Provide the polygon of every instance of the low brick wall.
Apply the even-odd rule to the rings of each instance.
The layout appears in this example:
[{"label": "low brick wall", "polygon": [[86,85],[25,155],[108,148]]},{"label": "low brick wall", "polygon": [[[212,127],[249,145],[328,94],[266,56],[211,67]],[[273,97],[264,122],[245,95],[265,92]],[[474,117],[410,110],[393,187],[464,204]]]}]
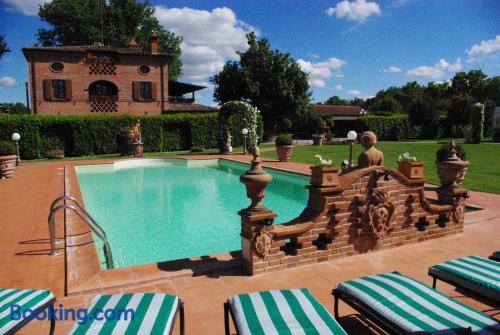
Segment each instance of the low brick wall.
[{"label": "low brick wall", "polygon": [[307,206],[300,216],[290,222],[281,224],[271,224],[276,214],[270,210],[258,213],[240,211],[242,222],[242,253],[245,266],[251,274],[255,274],[339,258],[431,239],[463,231],[465,198],[468,191],[461,188],[438,191],[438,202],[432,203],[424,198],[424,179],[408,179],[396,170],[380,167],[370,167],[363,169],[356,169],[339,176],[338,187],[325,187],[309,185],[309,198]]}]

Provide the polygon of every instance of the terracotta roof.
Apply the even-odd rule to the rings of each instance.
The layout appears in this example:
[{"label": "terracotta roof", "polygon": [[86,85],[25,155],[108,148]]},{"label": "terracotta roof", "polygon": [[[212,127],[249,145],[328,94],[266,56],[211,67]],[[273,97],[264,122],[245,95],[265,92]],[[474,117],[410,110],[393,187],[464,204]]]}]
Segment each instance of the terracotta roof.
[{"label": "terracotta roof", "polygon": [[95,45],[89,45],[85,46],[52,46],[42,47],[36,46],[30,47],[26,47],[22,49],[22,51],[26,58],[29,54],[41,52],[57,52],[74,53],[97,52],[112,53],[116,54],[133,55],[151,56],[158,57],[158,56],[165,57],[170,55],[164,54],[153,54],[148,51],[141,50],[136,48],[131,48],[115,47]]},{"label": "terracotta roof", "polygon": [[214,112],[218,111],[218,108],[203,105],[195,103],[181,103],[169,102],[165,104],[164,112],[170,113],[175,112]]},{"label": "terracotta roof", "polygon": [[172,96],[181,96],[187,93],[189,93],[204,89],[207,86],[203,86],[186,83],[177,81],[169,80],[168,84],[169,86],[169,95]]},{"label": "terracotta roof", "polygon": [[358,106],[348,106],[326,105],[313,105],[314,112],[319,115],[339,116],[358,117],[365,115],[368,112],[362,108]]}]

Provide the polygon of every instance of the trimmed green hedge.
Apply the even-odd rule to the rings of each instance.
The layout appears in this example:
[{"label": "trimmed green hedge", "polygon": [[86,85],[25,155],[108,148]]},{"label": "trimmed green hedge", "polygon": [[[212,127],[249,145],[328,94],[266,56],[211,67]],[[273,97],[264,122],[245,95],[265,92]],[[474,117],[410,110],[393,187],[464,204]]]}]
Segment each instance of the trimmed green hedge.
[{"label": "trimmed green hedge", "polygon": [[359,118],[356,122],[356,127],[358,131],[365,131],[369,130],[375,132],[379,140],[399,140],[418,139],[421,135],[421,130],[418,126],[412,125],[406,114],[386,117],[382,116],[366,116]]},{"label": "trimmed green hedge", "polygon": [[[0,139],[10,140],[12,132],[17,132],[21,134],[20,148],[22,158],[27,159],[43,158],[47,151],[57,148],[65,149],[65,156],[78,156],[117,153],[117,139],[120,131],[124,128],[133,126],[134,122],[137,117],[128,115],[120,116],[105,115],[101,116],[44,116],[22,115],[0,115]],[[145,151],[152,152],[183,150],[188,150],[194,147],[217,148],[217,139],[218,113],[208,113],[206,114],[179,114],[141,117],[142,137]]]}]

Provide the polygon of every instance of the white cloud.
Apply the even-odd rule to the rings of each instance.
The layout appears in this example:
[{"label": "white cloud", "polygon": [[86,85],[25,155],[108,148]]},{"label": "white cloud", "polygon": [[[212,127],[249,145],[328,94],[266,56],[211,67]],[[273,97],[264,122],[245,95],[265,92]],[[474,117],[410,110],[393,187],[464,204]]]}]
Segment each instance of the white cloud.
[{"label": "white cloud", "polygon": [[401,72],[401,68],[400,68],[396,66],[390,66],[389,68],[382,70],[385,72],[393,73],[397,73]]},{"label": "white cloud", "polygon": [[418,77],[424,79],[428,79],[432,80],[441,78],[445,75],[445,71],[452,72],[456,72],[462,69],[461,58],[458,58],[454,64],[449,64],[445,59],[441,59],[433,66],[421,66],[407,71],[407,75],[413,77]]},{"label": "white cloud", "polygon": [[325,87],[325,80],[333,76],[337,76],[342,75],[337,72],[340,68],[346,64],[346,61],[333,57],[332,57],[324,61],[315,63],[307,61],[300,59],[296,62],[301,66],[301,68],[304,72],[308,73],[309,79],[309,84],[314,87]]},{"label": "white cloud", "polygon": [[320,58],[321,57],[317,54],[313,53],[308,53],[309,56],[316,59]]},{"label": "white cloud", "polygon": [[340,84],[336,85],[332,88],[335,90],[339,91],[343,90],[343,86]]},{"label": "white cloud", "polygon": [[38,15],[39,5],[46,2],[51,2],[46,0],[2,0],[7,5],[6,10],[12,12],[18,12],[30,16],[34,16]]},{"label": "white cloud", "polygon": [[497,53],[500,52],[500,35],[497,35],[494,39],[482,41],[479,43],[474,45],[466,51],[469,57],[467,61],[470,62],[476,60],[478,60]]},{"label": "white cloud", "polygon": [[189,79],[196,80],[203,79],[220,71],[227,60],[237,58],[236,51],[242,51],[247,50],[246,33],[256,29],[237,19],[236,15],[230,8],[216,8],[211,11],[193,9],[185,7],[181,8],[168,8],[161,6],[156,6],[156,16],[165,29],[169,30],[183,37],[182,47],[183,74]]},{"label": "white cloud", "polygon": [[338,3],[335,7],[331,7],[325,10],[325,13],[329,16],[336,15],[337,18],[344,18],[353,21],[364,22],[369,16],[374,15],[380,15],[381,11],[380,6],[375,2],[369,2],[365,0],[355,0],[351,2],[345,0]]},{"label": "white cloud", "polygon": [[15,78],[8,76],[2,76],[4,77],[0,77],[0,87],[8,87],[13,86],[17,83]]},{"label": "white cloud", "polygon": [[354,97],[357,97],[361,96],[361,92],[358,90],[350,90],[346,92],[348,93],[347,94]]}]

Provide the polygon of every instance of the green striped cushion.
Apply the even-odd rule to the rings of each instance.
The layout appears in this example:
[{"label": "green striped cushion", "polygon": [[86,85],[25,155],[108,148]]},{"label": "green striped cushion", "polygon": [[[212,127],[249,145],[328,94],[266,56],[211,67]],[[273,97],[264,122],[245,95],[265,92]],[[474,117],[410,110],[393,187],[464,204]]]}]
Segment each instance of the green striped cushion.
[{"label": "green striped cushion", "polygon": [[[90,320],[81,324],[77,322],[72,329],[69,334],[77,335],[88,334],[148,334],[169,334],[179,303],[179,299],[175,296],[171,295],[148,293],[135,293],[133,294],[99,295],[94,298],[88,310],[88,315],[92,316],[95,310],[99,310],[103,311],[110,310],[118,311],[129,310],[134,310],[134,316],[132,320],[129,316],[126,321],[124,317],[119,320]],[[101,312],[98,318],[102,318],[103,314]]]},{"label": "green striped cushion", "polygon": [[500,323],[486,315],[467,306],[447,296],[416,280],[397,273],[387,273],[389,274],[374,275],[352,280],[339,284],[337,288],[342,292],[361,301],[375,312],[389,320],[408,333],[418,332],[443,333],[447,330],[454,330],[458,332],[463,329],[471,328],[473,332],[481,334],[494,334],[500,332]]},{"label": "green striped cushion", "polygon": [[29,309],[33,311],[41,307],[54,298],[53,294],[49,291],[43,290],[21,290],[0,288],[0,334],[4,334],[23,321],[22,319],[18,320],[11,320],[11,306],[16,305],[21,306],[21,313]]},{"label": "green striped cushion", "polygon": [[461,278],[465,280],[486,288],[495,292],[500,300],[500,263],[486,258],[475,256],[471,256],[448,261],[434,266],[430,269],[437,269]]},{"label": "green striped cushion", "polygon": [[307,289],[292,289],[290,290],[277,290],[258,292],[239,295],[230,297],[229,300],[235,318],[235,322],[241,335],[257,334],[346,334],[345,332],[329,313],[310,293]]}]

